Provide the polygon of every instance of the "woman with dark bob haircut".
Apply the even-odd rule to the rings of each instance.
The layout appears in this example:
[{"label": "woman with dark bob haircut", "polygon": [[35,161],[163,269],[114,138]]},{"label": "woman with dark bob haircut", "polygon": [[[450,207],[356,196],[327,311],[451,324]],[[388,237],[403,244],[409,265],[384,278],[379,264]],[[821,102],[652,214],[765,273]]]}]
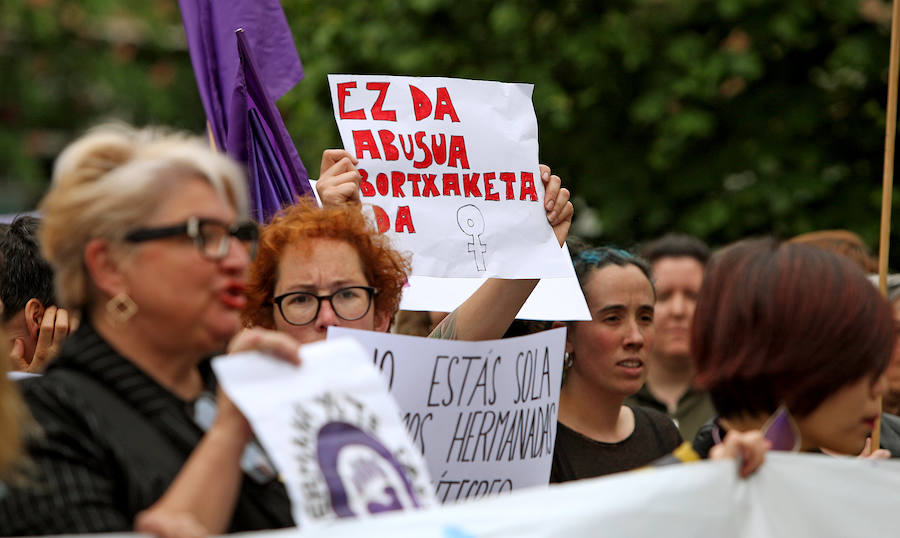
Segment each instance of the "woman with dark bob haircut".
[{"label": "woman with dark bob haircut", "polygon": [[739,242],[714,256],[708,266],[692,323],[691,347],[697,369],[696,382],[710,393],[719,416],[717,424],[700,430],[693,446],[703,455],[725,429],[742,431],[760,428],[783,405],[794,419],[802,451],[828,450],[844,454],[861,453],[879,415],[878,398],[886,388],[884,373],[890,359],[895,336],[895,326],[890,305],[869,282],[863,272],[846,259],[810,245],[781,243],[773,239],[758,239]]}]

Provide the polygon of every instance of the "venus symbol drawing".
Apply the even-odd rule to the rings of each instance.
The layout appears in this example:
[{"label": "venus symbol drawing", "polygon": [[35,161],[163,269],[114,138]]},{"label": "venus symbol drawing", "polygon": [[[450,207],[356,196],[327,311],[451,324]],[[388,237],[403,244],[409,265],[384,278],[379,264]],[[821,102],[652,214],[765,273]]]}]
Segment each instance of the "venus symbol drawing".
[{"label": "venus symbol drawing", "polygon": [[483,215],[477,207],[471,204],[467,204],[459,208],[457,214],[457,222],[462,232],[471,238],[468,244],[468,252],[473,253],[476,267],[477,270],[482,272],[486,270],[485,261],[485,254],[487,250],[487,245],[481,240],[481,236],[484,232],[484,228],[485,224]]}]

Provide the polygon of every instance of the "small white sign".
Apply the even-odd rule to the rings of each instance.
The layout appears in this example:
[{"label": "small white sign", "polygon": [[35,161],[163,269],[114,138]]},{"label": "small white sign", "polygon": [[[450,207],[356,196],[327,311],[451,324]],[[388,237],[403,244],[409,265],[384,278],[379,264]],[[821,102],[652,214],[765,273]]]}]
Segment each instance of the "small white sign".
[{"label": "small white sign", "polygon": [[413,275],[440,277],[560,278],[571,276],[571,266],[545,217],[543,184],[538,169],[537,123],[531,100],[533,85],[446,78],[421,78],[394,76],[328,75],[334,113],[345,148],[359,159],[362,201],[373,206],[379,231],[390,235],[399,249],[413,253]]},{"label": "small white sign", "polygon": [[435,504],[430,478],[420,453],[411,443],[399,418],[399,409],[386,391],[380,376],[367,359],[365,351],[351,339],[339,339],[305,346],[301,349],[302,365],[298,367],[257,353],[245,353],[216,358],[211,364],[224,390],[245,415],[280,472],[291,500],[295,522],[302,528],[319,521],[347,517],[364,517],[383,512],[424,507]]}]

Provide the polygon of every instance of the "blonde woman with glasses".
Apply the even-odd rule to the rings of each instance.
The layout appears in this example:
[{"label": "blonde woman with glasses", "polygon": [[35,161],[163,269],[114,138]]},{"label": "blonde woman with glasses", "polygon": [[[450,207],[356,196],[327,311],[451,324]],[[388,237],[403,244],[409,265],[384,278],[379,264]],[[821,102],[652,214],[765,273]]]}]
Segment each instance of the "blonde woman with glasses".
[{"label": "blonde woman with glasses", "polygon": [[[44,216],[40,239],[44,255],[54,268],[59,304],[81,315],[81,324],[43,376],[19,382],[26,402],[42,432],[27,445],[32,468],[23,485],[11,486],[0,500],[0,536],[132,531],[138,521],[138,531],[185,535],[278,528],[293,525],[287,493],[256,449],[242,467],[242,458],[253,438],[247,422],[226,397],[219,395],[207,358],[228,350],[263,349],[297,362],[298,345],[285,335],[258,330],[238,336],[247,272],[258,232],[249,221],[245,177],[237,164],[208,148],[203,140],[166,132],[110,125],[90,132],[67,148],[56,162],[51,188],[40,206]],[[203,412],[218,402],[218,414]]]}]

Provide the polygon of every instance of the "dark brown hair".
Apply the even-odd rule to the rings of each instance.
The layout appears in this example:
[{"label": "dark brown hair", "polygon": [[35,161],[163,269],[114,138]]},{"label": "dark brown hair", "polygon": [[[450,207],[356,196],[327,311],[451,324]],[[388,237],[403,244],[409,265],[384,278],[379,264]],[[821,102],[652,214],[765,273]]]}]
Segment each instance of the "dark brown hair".
[{"label": "dark brown hair", "polygon": [[695,362],[697,385],[709,390],[718,413],[725,418],[774,412],[782,402],[797,416],[807,416],[830,395],[865,376],[879,376],[888,366],[894,342],[894,323],[891,306],[853,263],[835,254],[809,245],[781,243],[773,239],[756,239],[739,242],[716,254],[709,262],[692,323],[691,347]]},{"label": "dark brown hair", "polygon": [[710,256],[709,247],[701,240],[690,235],[675,233],[669,233],[644,245],[640,250],[640,255],[652,265],[662,258],[673,257],[686,257],[693,258],[702,265],[706,264]]},{"label": "dark brown hair", "polygon": [[625,250],[612,246],[592,247],[580,240],[574,240],[570,246],[570,252],[576,275],[583,290],[589,276],[595,271],[598,271],[609,265],[616,265],[622,267],[633,265],[639,269],[650,282],[655,298],[656,294],[650,264],[645,260]]}]

